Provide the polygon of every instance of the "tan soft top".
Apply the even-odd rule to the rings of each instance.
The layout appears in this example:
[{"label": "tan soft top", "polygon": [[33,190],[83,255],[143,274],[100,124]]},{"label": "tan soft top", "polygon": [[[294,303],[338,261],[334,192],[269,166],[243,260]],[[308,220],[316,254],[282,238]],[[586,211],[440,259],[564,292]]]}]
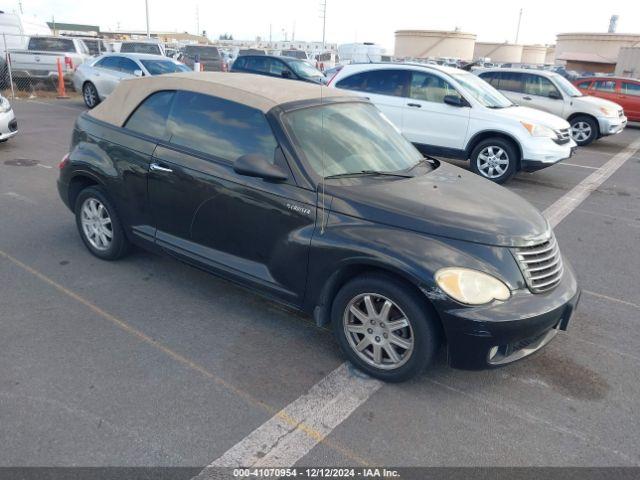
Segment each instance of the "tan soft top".
[{"label": "tan soft top", "polygon": [[214,96],[246,105],[266,112],[275,106],[288,102],[329,97],[350,96],[348,93],[302,81],[287,80],[258,75],[239,73],[213,72],[194,73],[189,72],[123,80],[107,99],[92,110],[87,113],[97,119],[121,127],[141,101],[155,92],[165,90],[185,90]]}]

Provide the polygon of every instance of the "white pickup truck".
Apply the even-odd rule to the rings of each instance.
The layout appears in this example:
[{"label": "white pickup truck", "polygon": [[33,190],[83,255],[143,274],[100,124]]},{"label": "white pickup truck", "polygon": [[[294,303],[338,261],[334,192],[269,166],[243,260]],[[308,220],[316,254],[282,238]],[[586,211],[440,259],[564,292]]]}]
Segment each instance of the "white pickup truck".
[{"label": "white pickup truck", "polygon": [[11,69],[14,80],[28,79],[35,81],[51,79],[57,80],[58,75],[57,62],[58,58],[62,63],[63,73],[65,80],[71,82],[74,70],[79,65],[91,58],[89,50],[81,39],[73,38],[46,36],[37,36],[29,38],[26,50],[10,50],[9,55]]}]

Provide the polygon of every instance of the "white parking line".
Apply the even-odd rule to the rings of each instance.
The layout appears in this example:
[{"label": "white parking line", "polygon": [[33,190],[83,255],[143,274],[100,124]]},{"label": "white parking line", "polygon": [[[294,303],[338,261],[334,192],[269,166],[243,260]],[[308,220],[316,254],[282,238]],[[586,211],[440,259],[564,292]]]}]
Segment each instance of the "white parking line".
[{"label": "white parking line", "polygon": [[597,170],[601,167],[596,167],[583,165],[575,164],[567,162],[559,162],[558,165],[568,166],[573,167],[577,167],[595,170]]},{"label": "white parking line", "polygon": [[[195,478],[199,479],[214,478],[215,474],[214,467],[291,467],[326,437],[382,386],[382,382],[368,378],[358,373],[345,363],[339,367],[311,388],[308,392],[291,403],[215,460]],[[554,227],[576,208],[596,189],[640,149],[640,138],[613,157],[543,212]],[[470,395],[460,389],[459,394]],[[446,388],[453,387],[442,384]]]},{"label": "white parking line", "polygon": [[365,376],[345,362],[311,388],[308,392],[291,403],[251,433],[203,470],[196,479],[214,478],[215,471],[206,469],[218,467],[275,467],[292,466],[328,435],[335,428],[382,386],[382,382]]},{"label": "white parking line", "polygon": [[545,210],[544,213],[553,227],[557,225],[568,215],[574,210],[594,191],[601,185],[626,162],[629,158],[633,157],[640,148],[640,139],[637,139],[609,160],[601,167],[596,170]]}]

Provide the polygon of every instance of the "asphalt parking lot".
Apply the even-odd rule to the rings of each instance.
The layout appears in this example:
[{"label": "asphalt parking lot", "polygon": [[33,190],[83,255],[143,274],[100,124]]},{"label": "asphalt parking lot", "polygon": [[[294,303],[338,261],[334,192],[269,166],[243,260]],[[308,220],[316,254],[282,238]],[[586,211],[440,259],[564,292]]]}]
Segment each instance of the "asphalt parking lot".
[{"label": "asphalt parking lot", "polygon": [[[0,466],[73,465],[148,466],[204,466],[224,457],[237,444],[240,452],[262,458],[271,446],[259,445],[250,453],[245,439],[272,418],[325,381],[344,361],[330,333],[304,318],[226,282],[166,258],[138,250],[123,261],[109,263],[93,258],[81,243],[72,216],[59,199],[55,186],[57,164],[67,151],[74,119],[83,109],[79,101],[14,101],[21,134],[0,146],[0,440]],[[331,411],[344,412],[307,429],[296,423],[281,437],[295,443],[290,458],[298,466],[640,466],[640,195],[640,128],[629,127],[621,134],[580,150],[569,162],[532,174],[520,174],[507,187],[552,214],[572,199],[564,196],[581,183],[587,190],[587,198],[561,218],[555,229],[563,254],[573,264],[584,294],[567,333],[562,333],[540,354],[508,367],[486,372],[455,371],[446,366],[442,354],[435,367],[415,381],[397,385],[371,384],[349,370],[341,378],[352,378],[362,397],[331,396]],[[592,192],[584,180],[622,155],[626,161]],[[349,383],[331,389],[349,388]]]}]

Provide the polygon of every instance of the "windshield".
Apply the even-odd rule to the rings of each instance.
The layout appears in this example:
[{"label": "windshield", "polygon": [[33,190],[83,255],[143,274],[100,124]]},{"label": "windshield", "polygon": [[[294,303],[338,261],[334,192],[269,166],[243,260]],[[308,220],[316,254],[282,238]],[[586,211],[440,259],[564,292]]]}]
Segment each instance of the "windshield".
[{"label": "windshield", "polygon": [[422,160],[422,155],[398,131],[375,106],[365,103],[343,103],[301,109],[285,114],[284,124],[292,135],[297,146],[317,175],[324,177],[369,171],[396,172],[410,169]]},{"label": "windshield", "polygon": [[192,71],[184,65],[180,64],[167,60],[141,60],[141,62],[148,72],[152,75],[158,75],[170,73],[181,72],[187,72]]},{"label": "windshield", "polygon": [[466,73],[455,73],[451,76],[464,88],[466,93],[470,95],[477,101],[487,108],[505,108],[515,105],[509,99],[485,81],[475,75]]},{"label": "windshield", "polygon": [[318,70],[307,63],[303,61],[292,61],[287,62],[294,72],[301,77],[306,78],[321,79],[325,76]]},{"label": "windshield", "polygon": [[553,74],[552,77],[557,87],[561,89],[564,93],[570,97],[580,97],[584,95],[572,84],[568,80],[562,76],[558,74]]}]

